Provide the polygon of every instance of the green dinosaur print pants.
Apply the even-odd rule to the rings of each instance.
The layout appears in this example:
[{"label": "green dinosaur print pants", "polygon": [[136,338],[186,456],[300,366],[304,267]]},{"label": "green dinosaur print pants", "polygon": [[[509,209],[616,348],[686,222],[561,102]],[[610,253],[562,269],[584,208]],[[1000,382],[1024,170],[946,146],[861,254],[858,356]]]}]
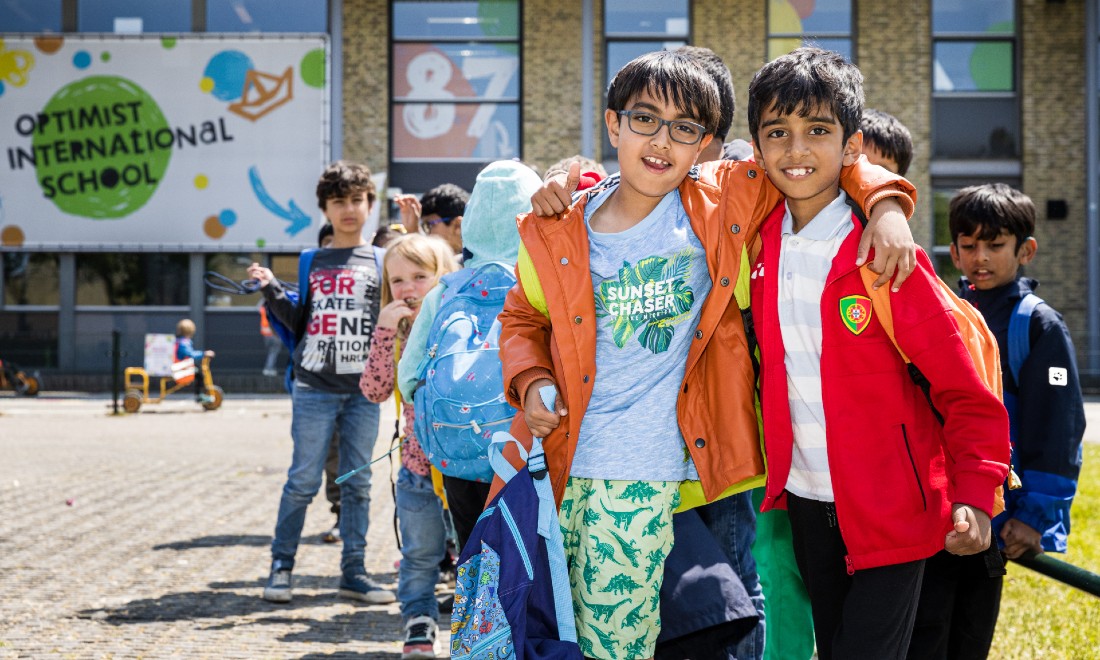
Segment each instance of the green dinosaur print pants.
[{"label": "green dinosaur print pants", "polygon": [[570,477],[559,512],[559,520],[564,538],[579,644],[586,657],[604,660],[622,660],[652,657],[661,625],[659,606],[665,559],[673,546],[672,513],[679,503],[679,482],[604,480]]}]

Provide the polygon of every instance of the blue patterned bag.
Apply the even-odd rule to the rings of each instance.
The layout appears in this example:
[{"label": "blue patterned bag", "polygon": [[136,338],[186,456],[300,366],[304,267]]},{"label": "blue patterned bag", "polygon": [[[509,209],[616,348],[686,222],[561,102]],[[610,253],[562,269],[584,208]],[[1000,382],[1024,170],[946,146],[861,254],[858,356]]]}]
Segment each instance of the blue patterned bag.
[{"label": "blue patterned bag", "polygon": [[[451,659],[584,660],[578,645],[562,536],[540,439],[535,439],[529,457],[521,444],[508,433],[496,432],[489,453],[493,468],[507,483],[481,515],[459,559],[451,627]],[[507,443],[516,443],[528,466],[517,472],[501,454]],[[551,391],[549,405],[553,405],[553,387],[547,387]]]},{"label": "blue patterned bag", "polygon": [[428,459],[443,474],[472,481],[489,482],[493,473],[487,459],[487,450],[494,431],[508,426],[517,411],[505,400],[499,350],[500,323],[497,318],[503,307],[505,297],[516,281],[511,266],[491,261],[475,269],[465,269],[444,276],[442,280],[446,287],[428,336],[427,356],[414,393],[415,429],[416,435]]}]

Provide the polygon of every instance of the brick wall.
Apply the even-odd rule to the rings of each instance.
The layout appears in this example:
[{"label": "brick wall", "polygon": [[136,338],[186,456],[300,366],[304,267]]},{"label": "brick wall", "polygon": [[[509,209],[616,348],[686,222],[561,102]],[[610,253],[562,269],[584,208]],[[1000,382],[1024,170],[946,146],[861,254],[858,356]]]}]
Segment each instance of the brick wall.
[{"label": "brick wall", "polygon": [[529,0],[522,3],[523,19],[522,45],[523,87],[523,159],[537,167],[541,173],[550,164],[579,152],[581,144],[581,109],[583,66],[582,55],[582,10],[580,2],[562,2],[555,0]]},{"label": "brick wall", "polygon": [[343,139],[343,158],[366,163],[373,172],[388,170],[389,98],[389,28],[390,20],[388,4],[385,0],[344,0],[343,5]]},{"label": "brick wall", "polygon": [[[1022,48],[1022,101],[1023,191],[1033,199],[1038,210],[1036,237],[1039,244],[1038,256],[1028,272],[1045,284],[1038,293],[1063,314],[1074,338],[1080,360],[1086,348],[1086,210],[1085,51],[1085,8],[1083,2],[1050,3],[1045,0],[1024,0],[1019,4]],[[1046,216],[1047,199],[1067,200],[1069,213],[1065,220],[1051,221]]]},{"label": "brick wall", "polygon": [[735,93],[735,105],[734,120],[727,140],[735,138],[750,140],[747,126],[746,103],[748,85],[756,71],[765,63],[765,3],[754,0],[696,0],[693,4],[692,27],[693,45],[708,47],[721,57],[731,71]]}]

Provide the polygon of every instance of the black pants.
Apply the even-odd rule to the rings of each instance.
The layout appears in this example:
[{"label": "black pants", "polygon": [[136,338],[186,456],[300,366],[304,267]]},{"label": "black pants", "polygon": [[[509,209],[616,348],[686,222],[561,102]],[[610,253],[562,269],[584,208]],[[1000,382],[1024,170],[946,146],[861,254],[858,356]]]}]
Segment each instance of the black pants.
[{"label": "black pants", "polygon": [[460,552],[465,545],[475,525],[485,506],[490,488],[490,484],[443,475],[443,480],[448,506],[454,526]]},{"label": "black pants", "polygon": [[[845,660],[864,658],[878,660],[905,658],[914,624],[925,560],[860,570],[849,576],[845,560],[847,549],[840,533],[834,504],[801,498],[788,493],[788,510],[791,524],[795,557],[810,599],[819,658],[826,660],[833,658]],[[874,521],[861,521],[863,525]]]},{"label": "black pants", "polygon": [[1005,571],[1003,554],[995,547],[977,555],[959,556],[942,551],[927,560],[913,635],[908,654],[908,658],[924,660],[984,660],[989,654],[997,620]]}]

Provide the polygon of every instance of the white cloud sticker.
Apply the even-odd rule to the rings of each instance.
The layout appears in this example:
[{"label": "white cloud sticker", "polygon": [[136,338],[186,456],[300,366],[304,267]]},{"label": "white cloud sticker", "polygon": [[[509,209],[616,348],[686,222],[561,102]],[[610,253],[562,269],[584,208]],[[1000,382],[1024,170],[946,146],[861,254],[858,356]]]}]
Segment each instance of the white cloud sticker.
[{"label": "white cloud sticker", "polygon": [[1048,380],[1050,385],[1057,386],[1068,386],[1068,369],[1061,367],[1049,367]]}]

